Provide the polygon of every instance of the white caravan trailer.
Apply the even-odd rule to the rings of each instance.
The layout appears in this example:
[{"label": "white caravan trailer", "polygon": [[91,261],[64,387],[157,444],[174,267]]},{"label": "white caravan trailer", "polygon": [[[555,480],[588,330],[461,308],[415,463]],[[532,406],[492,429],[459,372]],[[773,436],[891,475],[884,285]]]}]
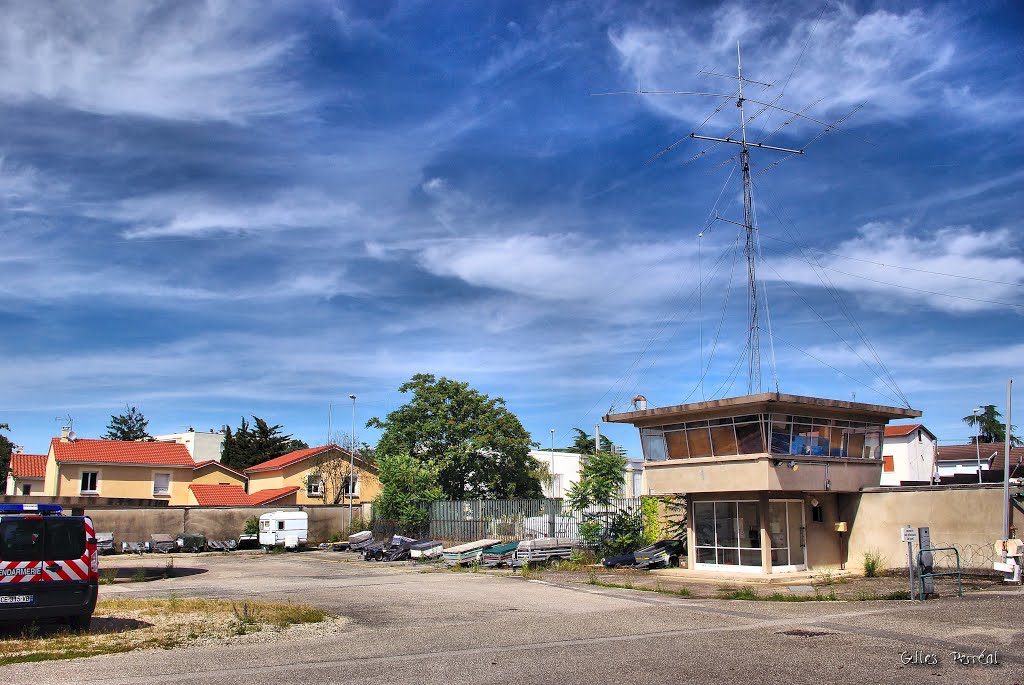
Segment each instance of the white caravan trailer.
[{"label": "white caravan trailer", "polygon": [[283,546],[287,549],[298,549],[306,545],[308,530],[308,516],[306,512],[290,511],[277,511],[261,515],[259,519],[259,544],[266,548],[277,546]]}]

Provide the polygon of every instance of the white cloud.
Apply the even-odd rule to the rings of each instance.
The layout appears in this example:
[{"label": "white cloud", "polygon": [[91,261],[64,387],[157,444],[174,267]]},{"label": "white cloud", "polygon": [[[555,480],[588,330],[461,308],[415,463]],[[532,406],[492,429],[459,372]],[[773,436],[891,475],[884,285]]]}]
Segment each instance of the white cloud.
[{"label": "white cloud", "polygon": [[[1005,245],[1014,243],[1015,235],[1007,229],[977,230],[969,226],[945,227],[923,235],[912,235],[899,225],[877,222],[861,226],[856,237],[830,247],[828,252],[836,254],[815,253],[817,260],[827,271],[828,278],[838,289],[865,294],[884,295],[888,301],[909,301],[951,313],[998,309],[1020,312],[991,302],[1020,303],[1024,281],[1024,257],[1006,252]],[[771,259],[771,268],[759,271],[763,279],[778,280],[780,276],[791,283],[804,286],[823,287],[819,277],[803,256],[791,254]],[[957,278],[952,275],[986,279],[990,282]],[[915,271],[893,267],[912,267]],[[891,265],[883,266],[869,262]]]},{"label": "white cloud", "polygon": [[360,208],[353,203],[329,197],[320,192],[301,190],[290,190],[261,201],[238,201],[199,194],[170,194],[127,200],[109,212],[106,216],[131,225],[122,234],[129,239],[179,237],[201,237],[212,234],[244,233],[320,227],[335,228],[347,227],[360,216]]},{"label": "white cloud", "polygon": [[214,0],[157,4],[125,0],[96,3],[65,2],[5,3],[4,21],[0,27],[0,93],[7,101],[28,102],[41,98],[79,110],[104,114],[130,114],[182,120],[235,120],[296,110],[308,103],[281,80],[278,73],[295,41],[284,29],[269,34],[262,31],[278,12],[268,3],[245,9],[234,3]]},{"label": "white cloud", "polygon": [[[727,74],[735,73],[737,40],[742,44],[745,77],[776,84],[769,89],[748,85],[745,96],[769,103],[779,92],[796,64],[800,62],[778,105],[797,110],[823,97],[824,101],[807,115],[833,120],[849,112],[857,104],[866,103],[866,108],[855,116],[857,121],[875,118],[902,118],[919,113],[939,99],[953,106],[952,111],[966,117],[978,116],[978,108],[969,102],[970,89],[950,88],[946,76],[957,67],[958,44],[939,7],[895,12],[880,9],[861,15],[848,5],[833,2],[814,28],[818,12],[808,13],[796,20],[759,16],[746,5],[730,4],[711,15],[711,31],[693,27],[629,24],[612,28],[608,36],[634,86],[647,90],[693,90],[732,93],[735,85],[722,78],[699,76],[701,69]],[[644,103],[660,113],[698,124],[720,101],[696,97],[666,95],[644,97]],[[732,129],[739,121],[722,114],[708,125]],[[769,130],[782,123],[787,114],[773,114]],[[1020,102],[1020,98],[996,94],[990,98]]]},{"label": "white cloud", "polygon": [[454,277],[474,286],[513,293],[541,301],[599,304],[610,309],[628,302],[654,301],[676,291],[688,283],[696,284],[695,274],[679,267],[680,262],[696,253],[696,242],[624,243],[612,241],[598,242],[576,234],[516,234],[505,237],[488,237],[434,241],[420,249],[418,258],[422,266],[435,275]]}]

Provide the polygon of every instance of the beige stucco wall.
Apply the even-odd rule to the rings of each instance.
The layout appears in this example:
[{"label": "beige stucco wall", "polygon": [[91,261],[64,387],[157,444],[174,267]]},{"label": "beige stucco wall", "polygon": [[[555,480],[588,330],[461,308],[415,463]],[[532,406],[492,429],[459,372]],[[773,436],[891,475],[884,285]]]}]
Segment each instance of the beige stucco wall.
[{"label": "beige stucco wall", "polygon": [[[867,487],[876,487],[879,483],[882,465],[880,460],[848,459],[829,459],[827,469],[828,488],[826,485],[826,467],[822,458],[782,457],[778,466],[772,464],[781,458],[764,455],[746,455],[735,457],[684,459],[645,463],[646,484],[652,494],[715,493],[741,489],[748,492],[768,491],[811,492],[855,492]],[[795,471],[787,465],[791,460],[799,465]]]},{"label": "beige stucco wall", "polygon": [[[73,463],[60,463],[55,470],[54,479],[57,489],[50,494],[58,496],[80,496],[81,475],[83,471],[95,471],[99,474],[97,484],[97,496],[106,497],[148,499],[166,500],[173,505],[183,505],[188,503],[189,497],[188,486],[191,481],[192,467],[181,468],[127,465],[100,465]],[[158,473],[167,473],[171,475],[169,496],[153,496],[153,476]]]},{"label": "beige stucco wall", "polygon": [[[956,545],[960,549],[967,566],[978,555],[977,551],[990,548],[1001,537],[1003,509],[1002,486],[970,486],[906,488],[867,492],[845,497],[843,513],[851,522],[849,568],[862,569],[864,553],[870,550],[881,551],[888,567],[905,569],[907,561],[907,545],[900,540],[900,529],[905,525],[930,527],[932,546]],[[1011,522],[1020,531],[1024,525],[1024,516],[1011,506]]]},{"label": "beige stucco wall", "polygon": [[[295,503],[299,505],[306,505],[323,504],[323,498],[312,498],[307,496],[305,477],[315,468],[314,460],[304,460],[273,471],[265,472],[249,473],[248,493],[254,493],[264,489],[298,486],[299,490],[295,495]],[[356,503],[372,501],[379,494],[381,486],[376,476],[357,467],[356,474],[356,495],[354,499]]]},{"label": "beige stucco wall", "polygon": [[219,484],[238,485],[244,487],[247,480],[243,477],[210,465],[193,471],[191,482],[197,484],[210,484],[215,485]]}]

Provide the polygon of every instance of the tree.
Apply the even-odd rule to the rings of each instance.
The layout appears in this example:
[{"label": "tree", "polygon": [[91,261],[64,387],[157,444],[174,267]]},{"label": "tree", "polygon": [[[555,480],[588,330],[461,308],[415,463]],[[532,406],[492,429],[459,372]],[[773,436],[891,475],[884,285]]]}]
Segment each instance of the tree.
[{"label": "tree", "polygon": [[[592,455],[595,451],[595,438],[579,428],[572,429],[576,434],[573,446],[570,450],[585,455]],[[601,435],[601,450],[608,452],[618,453],[624,455],[626,451],[613,444],[607,436]]]},{"label": "tree", "polygon": [[[312,483],[319,483],[319,488],[325,504],[339,504],[347,497],[351,471],[351,453],[337,449],[328,449],[315,457],[313,467],[306,480],[307,491]],[[358,467],[355,475],[358,477]]]},{"label": "tree", "polygon": [[225,437],[222,453],[221,462],[230,467],[241,470],[292,451],[289,447],[292,436],[281,434],[281,425],[270,426],[264,419],[253,416],[254,423],[251,427],[243,416],[239,427],[232,433],[230,426],[225,426]]},{"label": "tree", "polygon": [[310,448],[309,444],[302,440],[295,438],[291,438],[286,446],[286,453]]},{"label": "tree", "polygon": [[[6,486],[6,479],[10,466],[10,461],[15,445],[5,435],[0,435],[0,473],[3,477],[3,480]],[[0,423],[0,431],[10,431],[8,423]]]},{"label": "tree", "polygon": [[431,502],[443,499],[445,494],[438,482],[439,474],[437,467],[428,461],[423,461],[402,453],[394,453],[381,456],[379,463],[379,477],[382,489],[374,501],[373,511],[376,518],[397,522],[402,529],[411,532],[416,529],[422,529],[429,520],[429,507]]},{"label": "tree", "polygon": [[[1006,437],[1005,423],[1001,420],[1002,414],[998,412],[995,405],[987,405],[983,407],[984,411],[980,414],[971,414],[962,418],[967,425],[976,430],[977,435],[970,438],[970,444],[977,442],[983,443],[1004,442]],[[1024,445],[1021,439],[1012,433],[1016,430],[1016,426],[1011,426],[1011,445],[1016,447]]]},{"label": "tree", "polygon": [[602,451],[592,456],[583,463],[578,481],[570,486],[566,496],[568,506],[575,511],[582,511],[593,506],[608,507],[612,499],[621,489],[625,481],[624,471],[626,464],[626,458],[607,451]]},{"label": "tree", "polygon": [[438,469],[438,482],[446,497],[453,499],[482,498],[536,498],[542,496],[541,483],[534,473],[539,466],[529,453],[534,444],[518,419],[505,408],[503,399],[489,397],[461,382],[428,374],[417,374],[399,388],[402,393],[413,393],[410,401],[388,414],[384,420],[374,417],[366,425],[384,430],[376,448],[379,455],[406,454],[423,464],[432,464]]},{"label": "tree", "polygon": [[126,403],[125,413],[118,415],[112,415],[106,434],[103,435],[103,439],[133,441],[141,440],[152,437],[147,433],[148,421],[140,411],[134,406],[129,407]]}]

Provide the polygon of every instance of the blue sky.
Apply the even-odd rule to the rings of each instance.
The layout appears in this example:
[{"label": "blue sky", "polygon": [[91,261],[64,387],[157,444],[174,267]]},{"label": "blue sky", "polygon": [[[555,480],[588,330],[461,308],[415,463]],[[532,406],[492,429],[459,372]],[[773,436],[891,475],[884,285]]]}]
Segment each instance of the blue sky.
[{"label": "blue sky", "polygon": [[[503,398],[541,445],[568,443],[573,425],[591,430],[600,416],[642,392],[654,406],[745,392],[745,378],[729,382],[745,343],[744,264],[733,265],[738,227],[708,217],[742,218],[734,151],[686,140],[650,163],[655,154],[696,129],[720,101],[686,96],[592,96],[596,92],[643,89],[730,92],[734,83],[699,71],[733,72],[737,40],[743,44],[744,75],[775,84],[746,94],[830,122],[863,105],[843,126],[776,166],[777,153],[753,154],[755,196],[781,391],[892,404],[900,399],[874,361],[876,352],[909,402],[941,439],[967,439],[960,418],[978,404],[1004,404],[1006,378],[1023,382],[1024,240],[1021,236],[1023,12],[1017,3],[659,3],[293,3],[126,3],[6,3],[0,34],[0,379],[0,418],[27,452],[41,452],[69,414],[80,436],[97,437],[126,403],[141,408],[155,433],[236,426],[241,415],[258,414],[313,444],[324,441],[329,403],[347,428],[355,392],[359,426],[403,402],[396,388],[416,372],[446,375]],[[822,127],[772,111],[751,122],[757,137],[785,147],[803,147]],[[707,135],[729,135],[738,116],[731,103],[700,129]],[[631,427],[605,426],[604,432],[639,456],[638,438]],[[762,335],[766,384],[770,375],[768,335]]]}]

